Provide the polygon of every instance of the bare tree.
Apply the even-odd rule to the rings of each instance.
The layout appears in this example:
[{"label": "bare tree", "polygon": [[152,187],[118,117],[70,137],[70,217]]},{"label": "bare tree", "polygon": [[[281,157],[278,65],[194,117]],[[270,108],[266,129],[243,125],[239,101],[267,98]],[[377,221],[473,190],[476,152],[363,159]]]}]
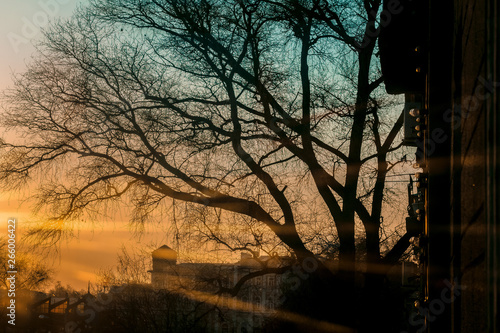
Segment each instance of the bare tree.
[{"label": "bare tree", "polygon": [[[218,309],[217,303],[213,304],[200,298],[188,297],[192,289],[180,284],[176,287],[172,286],[167,289],[155,289],[150,283],[150,273],[148,269],[151,265],[150,254],[143,249],[132,253],[124,247],[117,258],[116,266],[98,271],[99,282],[95,288],[99,291],[108,292],[107,296],[110,300],[103,308],[106,312],[107,322],[113,322],[113,327],[107,329],[117,332],[207,332],[207,316],[216,317],[215,313]],[[191,287],[195,280],[190,280]],[[212,294],[207,298],[215,298]]]},{"label": "bare tree", "polygon": [[109,267],[102,269],[98,272],[99,281],[98,285],[98,289],[105,290],[114,285],[131,284],[146,284],[150,282],[150,275],[148,271],[151,265],[149,253],[144,249],[135,253],[130,253],[125,246],[122,245],[121,252],[117,257],[117,265],[114,267]]},{"label": "bare tree", "polygon": [[[70,21],[57,23],[47,32],[36,57],[25,73],[16,77],[14,90],[9,93],[3,124],[24,136],[23,143],[2,143],[0,178],[7,189],[18,186],[35,177],[40,181],[39,206],[52,216],[54,226],[82,216],[83,212],[100,212],[103,204],[125,198],[135,204],[135,221],[144,221],[163,201],[182,202],[192,208],[199,206],[227,228],[244,232],[232,240],[221,239],[218,232],[205,223],[202,228],[207,237],[234,250],[255,250],[264,244],[280,244],[290,250],[299,262],[318,256],[306,228],[313,225],[327,240],[338,236],[339,273],[335,275],[318,260],[317,275],[328,285],[335,281],[343,286],[337,290],[349,300],[354,288],[356,231],[365,234],[368,272],[379,272],[382,265],[395,262],[408,246],[407,234],[383,258],[380,246],[380,229],[387,175],[398,163],[390,163],[392,154],[401,146],[397,138],[402,125],[402,113],[394,111],[393,102],[381,94],[382,79],[375,56],[380,1],[270,0],[219,1],[215,0],[94,0],[88,9],[81,8]],[[44,226],[38,234],[44,237],[60,235],[61,228]]]},{"label": "bare tree", "polygon": [[49,283],[52,278],[53,271],[48,267],[47,262],[40,257],[36,257],[24,247],[17,245],[17,250],[14,256],[9,256],[8,238],[2,237],[0,240],[0,252],[1,256],[0,261],[0,267],[3,269],[0,271],[1,287],[9,290],[11,285],[12,279],[7,280],[13,276],[9,271],[16,271],[14,284],[15,288],[14,292],[17,290],[33,291],[42,289]]}]

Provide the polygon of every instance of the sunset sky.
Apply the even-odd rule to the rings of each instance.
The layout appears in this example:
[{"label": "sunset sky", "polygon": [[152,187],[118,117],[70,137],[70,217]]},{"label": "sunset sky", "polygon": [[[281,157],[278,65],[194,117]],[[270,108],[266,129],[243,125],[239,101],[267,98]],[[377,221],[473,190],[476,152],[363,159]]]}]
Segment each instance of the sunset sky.
[{"label": "sunset sky", "polygon": [[[115,221],[97,226],[93,231],[89,228],[80,230],[79,238],[61,242],[58,247],[58,254],[54,254],[51,263],[56,273],[54,281],[61,280],[63,285],[68,284],[78,290],[87,287],[88,281],[95,282],[95,273],[100,269],[112,266],[116,264],[117,255],[123,245],[131,250],[154,244],[162,244],[164,235],[153,228],[148,229],[139,240],[127,226],[126,216],[122,221]],[[5,0],[0,3],[0,30],[2,48],[0,66],[0,89],[4,91],[11,83],[11,76],[13,72],[23,72],[25,63],[29,61],[34,49],[31,42],[42,36],[39,30],[47,25],[47,17],[68,17],[80,2],[73,0],[25,0],[21,1]],[[21,205],[20,200],[24,199],[30,193],[0,193],[0,235],[6,234],[8,219],[14,217],[18,220],[18,233],[22,234],[26,222],[31,219],[29,204]]]},{"label": "sunset sky", "polygon": [[[86,227],[79,230],[79,237],[66,241],[60,242],[57,246],[57,253],[51,262],[57,273],[53,282],[60,280],[63,285],[69,284],[76,289],[86,288],[88,281],[95,282],[95,273],[100,270],[115,265],[120,249],[124,246],[128,249],[151,248],[165,244],[172,245],[167,241],[165,229],[169,221],[165,220],[161,226],[148,226],[140,239],[127,226],[129,214],[122,212],[119,217],[114,217],[95,227]],[[0,23],[2,46],[0,73],[0,90],[5,90],[11,83],[12,73],[22,73],[34,52],[34,48],[31,43],[41,38],[40,30],[49,25],[49,18],[68,17],[73,12],[77,5],[88,0],[25,0],[19,3],[10,0],[1,2],[0,7],[1,18]],[[7,229],[7,219],[14,217],[18,222],[18,231],[21,237],[29,221],[34,219],[31,215],[29,202],[21,206],[21,201],[31,195],[27,191],[21,194],[13,192],[0,194],[0,235],[5,234]],[[398,225],[405,219],[399,214],[388,214],[386,221]],[[7,139],[16,138],[15,133],[8,133]],[[404,201],[401,213],[406,214]],[[401,168],[401,173],[408,173]],[[187,257],[191,254],[182,253]],[[406,174],[403,181],[407,181]],[[397,182],[393,178],[390,182]]]},{"label": "sunset sky", "polygon": [[20,72],[24,69],[24,64],[28,61],[34,50],[31,42],[41,37],[40,28],[47,27],[47,18],[53,19],[55,17],[66,17],[70,15],[80,1],[72,0],[25,0],[21,1],[7,0],[0,3],[0,15],[1,46],[2,44],[0,75],[0,87],[3,89],[10,84],[12,71],[16,72]]}]

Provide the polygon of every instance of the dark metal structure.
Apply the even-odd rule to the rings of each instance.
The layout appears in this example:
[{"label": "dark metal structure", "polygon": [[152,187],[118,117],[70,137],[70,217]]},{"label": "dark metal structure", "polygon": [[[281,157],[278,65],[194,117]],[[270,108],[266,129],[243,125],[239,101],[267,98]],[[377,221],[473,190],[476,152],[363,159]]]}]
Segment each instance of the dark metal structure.
[{"label": "dark metal structure", "polygon": [[[499,60],[500,56],[498,19],[500,15],[500,4],[495,0],[415,0],[400,2],[409,19],[393,20],[380,37],[381,61],[388,93],[406,93],[405,144],[417,147],[417,162],[422,169],[419,193],[424,197],[423,228],[420,238],[423,285],[412,324],[415,331],[426,328],[427,332],[500,332],[499,313],[499,269],[500,146],[500,104],[499,97],[500,77]],[[420,55],[408,52],[414,45],[422,45]],[[394,5],[393,1],[385,1],[384,6]]]}]

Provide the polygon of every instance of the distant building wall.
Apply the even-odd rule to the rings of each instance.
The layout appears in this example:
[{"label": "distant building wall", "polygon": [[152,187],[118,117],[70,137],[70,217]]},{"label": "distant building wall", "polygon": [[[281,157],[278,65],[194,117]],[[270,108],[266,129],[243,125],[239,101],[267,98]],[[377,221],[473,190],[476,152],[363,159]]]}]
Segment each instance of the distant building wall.
[{"label": "distant building wall", "polygon": [[[216,305],[223,317],[214,311],[210,312],[206,318],[207,331],[212,332],[259,332],[265,323],[265,319],[280,305],[282,276],[278,274],[267,274],[254,278],[243,286],[236,297],[225,295],[220,296],[216,295],[219,287],[232,288],[243,276],[263,268],[250,254],[242,253],[240,261],[233,264],[213,263],[176,263],[177,254],[167,246],[163,246],[152,252],[153,264],[153,270],[149,271],[151,275],[151,286],[155,289],[163,289],[186,298],[187,302],[182,310],[195,311],[196,302],[205,302],[210,306]],[[269,267],[278,267],[292,259],[288,257],[268,257],[264,256],[259,259],[265,261]]]}]

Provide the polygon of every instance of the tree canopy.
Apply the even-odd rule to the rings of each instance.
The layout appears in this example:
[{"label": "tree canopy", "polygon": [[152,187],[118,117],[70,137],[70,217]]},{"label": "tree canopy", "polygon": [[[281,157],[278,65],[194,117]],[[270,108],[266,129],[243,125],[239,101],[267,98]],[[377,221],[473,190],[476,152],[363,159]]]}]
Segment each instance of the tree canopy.
[{"label": "tree canopy", "polygon": [[[353,275],[356,231],[366,234],[367,261],[376,266],[382,261],[380,231],[387,175],[399,162],[392,154],[402,146],[399,134],[403,120],[401,110],[395,109],[395,101],[382,93],[383,80],[376,57],[381,1],[271,0],[93,0],[89,7],[81,7],[70,20],[56,23],[48,30],[26,72],[15,77],[15,87],[7,95],[8,105],[4,113],[3,124],[23,137],[23,142],[2,142],[0,177],[4,188],[12,188],[35,178],[39,183],[37,198],[42,207],[48,207],[53,227],[39,229],[44,237],[59,235],[57,225],[78,217],[84,212],[99,212],[103,203],[125,198],[135,205],[135,221],[143,221],[163,202],[184,202],[191,208],[186,217],[200,207],[211,208],[215,224],[202,219],[204,234],[212,241],[224,244],[233,249],[255,250],[268,244],[282,244],[300,260],[320,254],[314,242],[321,239],[333,242],[338,237],[341,270]],[[384,258],[393,263],[406,250],[408,237],[404,237]],[[228,231],[242,231],[246,235],[225,239],[216,224],[223,223]],[[358,218],[364,229],[355,226]]]}]

